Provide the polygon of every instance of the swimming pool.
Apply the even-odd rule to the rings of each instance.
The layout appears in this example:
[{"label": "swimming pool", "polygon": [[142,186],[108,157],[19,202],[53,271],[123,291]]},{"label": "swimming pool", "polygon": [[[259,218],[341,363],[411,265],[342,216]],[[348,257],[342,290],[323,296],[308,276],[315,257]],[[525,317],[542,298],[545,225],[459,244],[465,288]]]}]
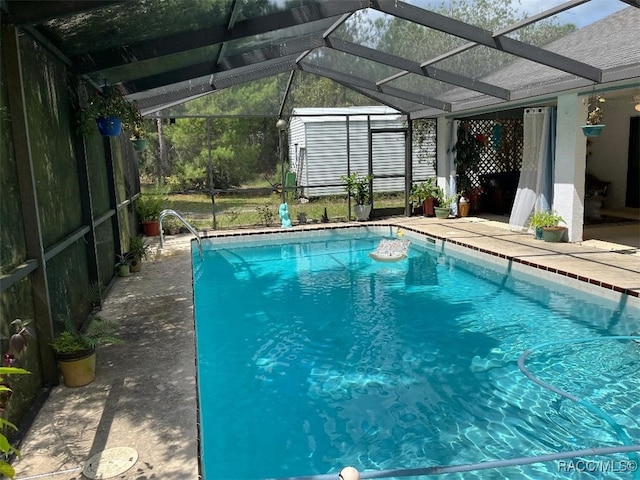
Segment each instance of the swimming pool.
[{"label": "swimming pool", "polygon": [[[397,236],[395,229],[372,228],[294,235],[267,235],[219,240],[205,245],[204,262],[194,256],[194,284],[201,427],[201,460],[205,478],[257,478],[323,474],[351,464],[362,471],[469,463],[620,444],[619,435],[600,416],[531,382],[518,370],[517,360],[525,350],[544,342],[629,334],[640,329],[638,312],[558,285],[548,285],[498,262],[480,262],[463,251],[413,234],[408,258],[398,263],[378,263],[367,257],[383,236]],[[640,400],[640,348],[629,340],[552,345],[533,352],[526,365],[536,376],[604,409],[637,444],[640,438]],[[464,474],[464,478],[552,478],[561,475],[559,462]],[[628,472],[607,472],[606,478],[629,478]],[[605,478],[600,472],[586,472],[579,478]],[[606,459],[629,460],[629,455],[613,455]]]}]

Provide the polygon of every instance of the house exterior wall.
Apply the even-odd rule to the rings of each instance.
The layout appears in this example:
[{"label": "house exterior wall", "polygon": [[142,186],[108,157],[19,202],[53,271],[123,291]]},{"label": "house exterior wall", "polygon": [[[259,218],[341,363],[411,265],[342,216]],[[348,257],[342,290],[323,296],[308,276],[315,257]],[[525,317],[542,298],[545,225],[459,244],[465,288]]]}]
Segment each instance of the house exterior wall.
[{"label": "house exterior wall", "polygon": [[558,96],[557,111],[557,130],[555,155],[556,161],[554,171],[553,207],[563,218],[568,227],[568,241],[573,242],[581,241],[583,234],[586,152],[586,142],[580,127],[584,122],[587,110],[585,105],[578,99],[577,93]]},{"label": "house exterior wall", "polygon": [[596,176],[601,180],[611,182],[607,191],[607,196],[604,202],[605,208],[620,208],[625,207],[629,148],[630,118],[634,116],[640,116],[640,113],[636,111],[630,97],[626,96],[617,98],[607,99],[603,120],[606,126],[599,137],[595,137],[588,142],[587,149],[587,160],[586,171]]}]

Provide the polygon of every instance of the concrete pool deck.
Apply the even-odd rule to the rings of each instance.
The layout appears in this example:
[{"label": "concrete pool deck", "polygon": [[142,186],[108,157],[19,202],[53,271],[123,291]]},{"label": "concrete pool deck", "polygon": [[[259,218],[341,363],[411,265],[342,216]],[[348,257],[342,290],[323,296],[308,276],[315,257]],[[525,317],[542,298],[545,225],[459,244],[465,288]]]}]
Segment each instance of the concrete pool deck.
[{"label": "concrete pool deck", "polygon": [[[19,447],[23,455],[14,465],[19,480],[52,479],[83,480],[82,468],[91,456],[113,447],[131,447],[139,453],[136,464],[125,472],[109,478],[128,479],[198,479],[197,404],[190,249],[191,235],[167,237],[165,248],[156,252],[139,273],[115,280],[103,304],[100,316],[117,322],[125,344],[103,346],[98,349],[97,379],[89,385],[77,388],[53,387]],[[536,240],[531,235],[509,230],[504,224],[473,217],[447,220],[419,217],[404,217],[377,222],[299,226],[292,230],[390,224],[463,244],[477,250],[516,259],[549,271],[554,269],[587,283],[630,292],[630,303],[640,306],[640,255],[636,249],[608,243],[595,246],[589,242],[578,244],[551,244]],[[254,231],[273,231],[278,229],[262,229]],[[236,232],[247,235],[248,229]],[[223,235],[234,233],[224,230]]]}]

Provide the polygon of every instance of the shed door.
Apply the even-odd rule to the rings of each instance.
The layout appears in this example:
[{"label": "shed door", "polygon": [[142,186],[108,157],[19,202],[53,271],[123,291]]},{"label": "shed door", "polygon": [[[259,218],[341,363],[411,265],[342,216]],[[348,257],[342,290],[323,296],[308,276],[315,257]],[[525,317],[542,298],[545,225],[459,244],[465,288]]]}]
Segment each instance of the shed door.
[{"label": "shed door", "polygon": [[[406,164],[409,158],[408,139],[408,133],[406,128],[380,128],[378,129],[369,129],[369,173],[373,174],[373,193],[405,193],[405,181],[407,168],[412,168]],[[405,206],[398,206],[397,211],[386,211],[382,212],[374,206],[373,216],[392,214],[403,214]]]}]

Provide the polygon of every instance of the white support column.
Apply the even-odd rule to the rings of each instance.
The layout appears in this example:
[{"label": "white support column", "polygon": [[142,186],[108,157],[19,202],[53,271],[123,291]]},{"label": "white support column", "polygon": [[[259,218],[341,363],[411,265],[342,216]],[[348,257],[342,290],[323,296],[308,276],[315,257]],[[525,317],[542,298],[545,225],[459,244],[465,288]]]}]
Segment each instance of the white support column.
[{"label": "white support column", "polygon": [[584,212],[584,199],[586,160],[586,140],[580,128],[585,122],[587,109],[576,93],[559,96],[557,104],[557,122],[553,198],[553,208],[563,217],[568,227],[568,241],[577,242],[582,240]]},{"label": "white support column", "polygon": [[437,123],[436,127],[437,149],[436,171],[437,173],[437,184],[447,192],[448,190],[449,179],[451,171],[450,158],[448,150],[451,140],[451,122],[454,120],[444,117],[439,117],[436,119]]}]

